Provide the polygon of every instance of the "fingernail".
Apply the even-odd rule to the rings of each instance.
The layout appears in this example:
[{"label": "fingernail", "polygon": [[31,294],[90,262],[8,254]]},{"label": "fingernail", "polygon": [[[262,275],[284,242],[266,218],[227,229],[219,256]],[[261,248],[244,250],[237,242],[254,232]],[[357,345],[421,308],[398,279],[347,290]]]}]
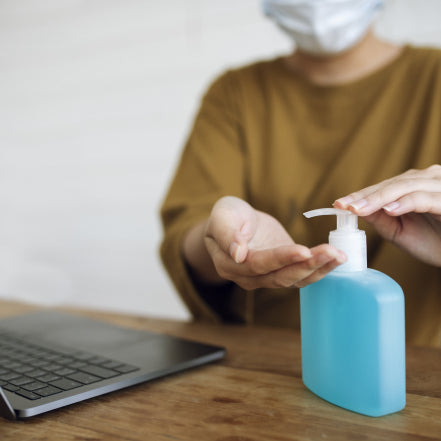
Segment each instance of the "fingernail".
[{"label": "fingernail", "polygon": [[366,199],[361,199],[357,201],[350,204],[349,206],[355,210],[358,210],[366,206],[368,203]]},{"label": "fingernail", "polygon": [[340,198],[335,201],[333,205],[337,204],[336,203],[342,206],[346,206],[349,204],[353,201],[353,197],[351,196],[347,196]]},{"label": "fingernail", "polygon": [[234,241],[231,245],[230,250],[230,254],[235,262],[238,263],[242,263],[244,259],[243,253],[243,249],[240,245],[235,242]]},{"label": "fingernail", "polygon": [[383,207],[384,210],[388,212],[391,212],[397,209],[400,205],[399,203],[395,201],[396,202],[392,202]]},{"label": "fingernail", "polygon": [[236,263],[240,263],[240,260],[239,260],[241,248],[237,243],[233,243],[231,247],[231,253],[232,257]]}]

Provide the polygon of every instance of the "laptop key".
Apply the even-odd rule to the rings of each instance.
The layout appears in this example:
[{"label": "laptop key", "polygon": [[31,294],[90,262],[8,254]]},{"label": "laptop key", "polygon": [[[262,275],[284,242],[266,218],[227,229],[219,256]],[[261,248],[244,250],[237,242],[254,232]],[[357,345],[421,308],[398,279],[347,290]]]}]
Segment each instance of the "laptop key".
[{"label": "laptop key", "polygon": [[57,353],[50,353],[44,357],[45,359],[52,362],[56,362],[56,360],[61,358],[61,356]]},{"label": "laptop key", "polygon": [[14,369],[14,368],[22,366],[22,364],[16,361],[12,360],[8,361],[6,361],[2,363],[2,367],[8,369]]},{"label": "laptop key", "polygon": [[87,363],[82,361],[76,361],[70,364],[69,363],[69,367],[73,369],[77,369],[82,367],[86,365],[87,365]]},{"label": "laptop key", "polygon": [[33,392],[43,397],[45,397],[56,394],[62,392],[62,390],[58,388],[51,386],[47,386],[36,390]]},{"label": "laptop key", "polygon": [[79,351],[72,354],[73,355],[71,356],[80,361],[87,361],[92,358],[94,358],[94,355],[84,352]]},{"label": "laptop key", "polygon": [[63,366],[58,364],[49,364],[51,365],[44,366],[43,369],[47,371],[53,372],[59,370],[63,368]]},{"label": "laptop key", "polygon": [[23,385],[22,388],[29,391],[33,391],[37,389],[39,389],[45,386],[45,384],[38,381],[33,381],[33,382]]},{"label": "laptop key", "polygon": [[26,373],[33,370],[33,367],[28,365],[21,365],[21,366],[14,368],[14,371],[19,373],[22,374]]},{"label": "laptop key", "polygon": [[72,358],[71,357],[63,356],[56,360],[56,362],[60,364],[65,365],[71,366],[71,365],[75,360]]},{"label": "laptop key", "polygon": [[53,372],[53,373],[60,376],[67,376],[74,373],[76,371],[73,369],[67,368],[63,368],[61,369]]},{"label": "laptop key", "polygon": [[100,365],[108,362],[110,361],[112,361],[107,358],[106,358],[99,356],[94,356],[88,360],[87,359],[88,363],[93,364]]},{"label": "laptop key", "polygon": [[16,391],[15,392],[15,393],[26,398],[32,400],[39,399],[42,397],[32,392],[21,389],[20,389]]},{"label": "laptop key", "polygon": [[82,372],[81,372],[77,372],[75,373],[67,376],[71,379],[79,382],[85,384],[90,384],[102,380],[102,378],[86,373]]},{"label": "laptop key", "polygon": [[33,366],[38,368],[46,366],[51,364],[50,362],[42,359],[39,359],[33,363]]},{"label": "laptop key", "polygon": [[135,371],[139,369],[140,368],[130,365],[125,364],[115,367],[115,370],[121,373],[127,373]]},{"label": "laptop key", "polygon": [[0,380],[9,381],[13,380],[11,379],[19,378],[21,375],[17,373],[8,371],[8,372],[5,373],[0,375]]},{"label": "laptop key", "polygon": [[27,364],[31,363],[34,358],[33,356],[25,355],[27,356],[23,356],[18,359],[21,363]]},{"label": "laptop key", "polygon": [[3,386],[2,385],[3,389],[13,392],[14,392],[20,389],[20,387],[9,384]]},{"label": "laptop key", "polygon": [[34,369],[34,370],[27,372],[26,371],[26,376],[28,376],[34,378],[40,377],[45,375],[47,372],[40,369]]},{"label": "laptop key", "polygon": [[102,364],[100,365],[103,367],[111,369],[115,369],[117,367],[121,366],[122,364],[121,362],[112,360],[109,360],[109,361]]},{"label": "laptop key", "polygon": [[32,378],[21,376],[23,377],[20,377],[10,380],[10,383],[17,386],[21,386],[31,382],[34,380]]},{"label": "laptop key", "polygon": [[120,375],[119,372],[113,370],[92,365],[87,365],[79,369],[82,371],[105,379]]},{"label": "laptop key", "polygon": [[63,390],[68,390],[83,386],[81,383],[65,378],[59,378],[61,379],[49,382],[50,385],[54,386]]},{"label": "laptop key", "polygon": [[48,383],[52,381],[58,380],[60,378],[59,376],[52,373],[44,373],[46,374],[36,378],[39,378],[37,379],[43,382]]}]

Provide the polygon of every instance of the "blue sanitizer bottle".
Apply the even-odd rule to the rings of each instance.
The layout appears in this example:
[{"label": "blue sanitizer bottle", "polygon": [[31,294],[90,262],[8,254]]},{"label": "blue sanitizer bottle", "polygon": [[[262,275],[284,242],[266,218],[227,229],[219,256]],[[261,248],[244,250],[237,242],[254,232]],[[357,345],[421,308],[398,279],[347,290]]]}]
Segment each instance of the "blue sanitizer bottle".
[{"label": "blue sanitizer bottle", "polygon": [[306,218],[324,215],[337,215],[337,229],[330,232],[329,243],[346,254],[348,260],[322,279],[300,290],[301,323],[302,375],[305,386],[322,398],[336,405],[361,414],[377,417],[399,411],[405,407],[405,350],[404,297],[402,289],[393,279],[378,271],[367,268],[365,232],[357,228],[357,216],[348,211],[329,208],[315,210],[305,213]]}]

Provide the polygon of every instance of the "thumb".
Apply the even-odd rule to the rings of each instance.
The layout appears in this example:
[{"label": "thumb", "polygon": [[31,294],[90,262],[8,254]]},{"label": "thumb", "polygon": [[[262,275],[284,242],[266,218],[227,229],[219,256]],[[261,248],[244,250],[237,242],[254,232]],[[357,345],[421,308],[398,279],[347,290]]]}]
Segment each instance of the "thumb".
[{"label": "thumb", "polygon": [[248,246],[249,238],[249,234],[246,233],[249,229],[249,224],[244,224],[241,229],[241,230],[235,233],[234,238],[229,247],[229,253],[236,263],[241,263],[245,261],[248,254],[249,247]]},{"label": "thumb", "polygon": [[246,259],[248,252],[248,243],[253,235],[253,219],[255,216],[254,209],[247,203],[239,198],[228,196],[220,199],[214,206],[211,213],[207,228],[207,236],[211,238],[217,243],[221,250],[232,257],[237,263],[241,263]]}]

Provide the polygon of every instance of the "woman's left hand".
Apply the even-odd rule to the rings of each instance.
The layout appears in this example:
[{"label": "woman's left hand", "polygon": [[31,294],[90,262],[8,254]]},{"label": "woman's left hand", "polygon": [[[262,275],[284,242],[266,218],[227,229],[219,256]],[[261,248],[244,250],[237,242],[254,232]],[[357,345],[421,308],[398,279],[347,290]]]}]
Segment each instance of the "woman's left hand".
[{"label": "woman's left hand", "polygon": [[373,225],[380,235],[389,240],[419,259],[431,265],[441,267],[441,165],[433,165],[423,170],[409,170],[404,173],[375,185],[363,189],[335,201],[334,206],[341,209],[346,209],[360,216]]}]

